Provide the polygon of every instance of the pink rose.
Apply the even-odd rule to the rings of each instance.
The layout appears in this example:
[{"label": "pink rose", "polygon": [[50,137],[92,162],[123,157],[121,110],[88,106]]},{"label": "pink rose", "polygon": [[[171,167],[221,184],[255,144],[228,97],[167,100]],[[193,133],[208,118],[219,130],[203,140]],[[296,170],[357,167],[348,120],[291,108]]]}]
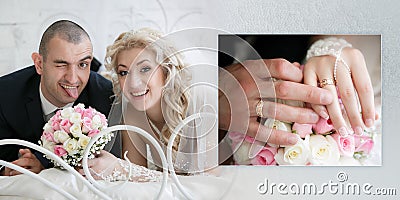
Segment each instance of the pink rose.
[{"label": "pink rose", "polygon": [[276,165],[276,162],[274,157],[277,152],[278,147],[272,147],[268,145],[264,146],[261,151],[252,159],[251,160],[251,164],[254,165]]},{"label": "pink rose", "polygon": [[55,145],[54,148],[54,152],[57,156],[61,157],[67,154],[67,152],[63,147],[63,145]]},{"label": "pink rose", "polygon": [[320,117],[317,123],[312,125],[313,130],[318,134],[325,134],[333,130],[333,128],[334,128],[330,119],[325,119],[321,117]]},{"label": "pink rose", "polygon": [[374,143],[371,137],[364,135],[360,135],[354,134],[355,146],[355,152],[363,152],[367,154],[369,154],[372,149],[374,145]]},{"label": "pink rose", "polygon": [[106,116],[101,113],[99,113],[101,119],[101,123],[104,125],[107,124],[107,118],[105,117]]},{"label": "pink rose", "polygon": [[298,135],[302,138],[305,138],[306,135],[308,135],[312,134],[312,125],[310,124],[306,124],[294,123],[292,127],[292,130],[295,130]]},{"label": "pink rose", "polygon": [[90,130],[88,133],[88,136],[91,137],[92,137],[98,134],[100,131],[96,129],[92,129],[94,130]]},{"label": "pink rose", "polygon": [[92,118],[94,114],[94,109],[90,107],[86,109],[85,109],[82,115],[82,118],[88,117],[86,118],[92,119]]},{"label": "pink rose", "polygon": [[330,135],[333,137],[337,144],[339,149],[340,154],[344,156],[351,157],[352,157],[355,151],[355,142],[354,137],[353,135],[349,135],[345,137],[343,137],[338,133],[337,133]]},{"label": "pink rose", "polygon": [[91,131],[92,130],[91,126],[92,128],[92,120],[90,118],[86,117],[84,119],[83,117],[83,122],[82,131],[83,133],[87,133]]},{"label": "pink rose", "polygon": [[84,114],[84,109],[80,108],[82,107],[76,106],[74,108],[74,112],[79,113],[82,115]]},{"label": "pink rose", "polygon": [[58,110],[55,114],[51,119],[55,120],[56,121],[60,121],[61,114],[61,110]]},{"label": "pink rose", "polygon": [[63,119],[62,121],[61,119],[60,125],[60,129],[65,131],[66,133],[70,133],[70,127],[72,126],[71,122],[67,119]]},{"label": "pink rose", "polygon": [[55,132],[56,131],[60,130],[60,121],[58,120],[53,120],[51,123],[51,125]]},{"label": "pink rose", "polygon": [[52,133],[47,132],[43,132],[42,136],[48,141],[56,143],[55,142],[54,137]]}]

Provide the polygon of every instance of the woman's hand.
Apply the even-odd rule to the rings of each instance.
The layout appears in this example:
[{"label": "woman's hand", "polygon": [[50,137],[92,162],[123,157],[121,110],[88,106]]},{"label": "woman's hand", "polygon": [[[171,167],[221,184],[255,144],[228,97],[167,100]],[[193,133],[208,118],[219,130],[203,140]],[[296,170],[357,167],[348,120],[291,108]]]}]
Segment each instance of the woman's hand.
[{"label": "woman's hand", "polygon": [[[104,150],[101,150],[100,154],[96,155],[94,159],[88,159],[88,164],[89,170],[94,179],[98,180],[102,180],[109,176],[110,175],[112,175],[113,171],[117,171],[115,170],[121,171],[121,167],[118,163],[118,158],[116,157],[112,154]],[[85,176],[85,174],[82,168],[77,171],[84,176]]]},{"label": "woman's hand", "polygon": [[[309,58],[304,68],[304,83],[313,86],[318,86],[330,91],[335,98],[331,104],[325,106],[313,104],[312,107],[320,116],[326,118],[328,113],[335,128],[342,135],[346,135],[351,133],[362,134],[365,126],[369,127],[373,126],[375,118],[374,95],[372,86],[363,55],[359,50],[351,47],[344,47],[341,52],[338,59],[332,55],[327,55],[317,56]],[[339,97],[343,103],[347,117],[351,126],[351,130],[347,125],[342,113]],[[362,106],[360,111],[359,104]]]}]

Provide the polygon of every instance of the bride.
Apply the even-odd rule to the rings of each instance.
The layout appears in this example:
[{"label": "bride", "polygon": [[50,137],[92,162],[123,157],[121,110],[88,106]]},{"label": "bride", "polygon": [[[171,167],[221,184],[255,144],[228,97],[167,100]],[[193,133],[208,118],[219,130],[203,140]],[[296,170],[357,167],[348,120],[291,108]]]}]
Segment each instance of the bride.
[{"label": "bride", "polygon": [[[110,71],[116,99],[113,111],[121,114],[122,123],[142,128],[158,141],[165,151],[173,130],[191,115],[202,112],[216,114],[216,95],[211,94],[212,90],[204,85],[193,82],[191,71],[194,66],[190,66],[184,63],[180,54],[166,37],[162,37],[160,32],[147,28],[136,31],[124,32],[115,40],[113,44],[107,47],[106,60],[106,68]],[[95,158],[88,161],[88,166],[95,179],[104,179],[110,181],[122,180],[139,181],[156,181],[160,179],[161,173],[152,169],[160,169],[160,158],[153,147],[146,139],[133,132],[123,131],[121,138],[122,152],[128,152],[126,160],[122,160],[104,150]],[[175,171],[182,174],[197,174],[217,166],[217,127],[216,119],[202,117],[189,120],[179,132],[172,145],[172,154]],[[132,177],[127,177],[129,170],[129,161],[133,162],[132,173]],[[80,174],[84,174],[82,169]]]}]

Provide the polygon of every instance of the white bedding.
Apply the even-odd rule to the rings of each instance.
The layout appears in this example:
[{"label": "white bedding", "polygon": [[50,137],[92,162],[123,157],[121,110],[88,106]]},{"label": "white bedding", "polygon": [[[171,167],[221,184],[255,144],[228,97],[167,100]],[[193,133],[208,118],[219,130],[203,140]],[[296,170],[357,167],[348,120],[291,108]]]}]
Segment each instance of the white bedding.
[{"label": "white bedding", "polygon": [[[65,197],[38,181],[24,174],[11,177],[0,177],[0,199],[65,199]],[[227,187],[230,181],[229,174],[221,175],[212,175],[182,176],[178,176],[181,183],[195,199],[220,199],[217,197],[221,197],[221,190],[225,192],[226,188],[220,188],[223,187]],[[52,168],[54,169],[47,169],[42,171],[39,175],[50,181],[63,189],[78,199],[102,199],[89,189],[83,182],[67,171]],[[124,185],[104,192],[113,199],[154,199],[158,193],[162,183],[157,183],[153,182],[149,183],[137,183],[129,182]],[[169,178],[166,189],[163,194],[161,199],[185,199],[176,187],[171,178]],[[100,182],[111,185],[119,184],[122,182],[106,183],[102,181]]]}]

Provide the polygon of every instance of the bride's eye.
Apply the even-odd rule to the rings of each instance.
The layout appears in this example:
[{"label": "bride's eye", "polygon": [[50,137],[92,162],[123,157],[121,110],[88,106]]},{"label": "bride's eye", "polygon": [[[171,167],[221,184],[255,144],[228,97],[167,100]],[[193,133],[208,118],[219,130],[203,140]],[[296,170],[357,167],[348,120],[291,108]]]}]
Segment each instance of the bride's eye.
[{"label": "bride's eye", "polygon": [[151,67],[145,66],[146,67],[142,67],[140,70],[140,72],[144,72],[143,73],[147,72],[151,70]]},{"label": "bride's eye", "polygon": [[128,71],[119,71],[118,74],[120,76],[124,76],[128,75]]}]

